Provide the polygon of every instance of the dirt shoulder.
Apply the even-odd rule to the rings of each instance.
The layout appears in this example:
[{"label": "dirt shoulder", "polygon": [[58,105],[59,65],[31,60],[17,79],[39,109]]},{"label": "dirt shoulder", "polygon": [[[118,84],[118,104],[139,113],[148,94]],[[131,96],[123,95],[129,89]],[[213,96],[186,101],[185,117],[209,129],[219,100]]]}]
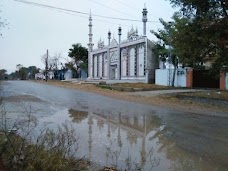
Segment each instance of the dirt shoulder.
[{"label": "dirt shoulder", "polygon": [[[177,97],[176,94],[177,93],[159,95],[157,96],[146,96],[142,95],[139,93],[129,92],[125,92],[119,91],[100,88],[92,84],[80,84],[68,82],[54,81],[47,81],[49,82],[41,81],[34,81],[38,83],[51,85],[66,88],[74,89],[82,91],[89,92],[109,97],[143,104],[160,106],[164,107],[164,106],[170,109],[174,109],[179,111],[190,112],[195,114],[199,114],[211,116],[215,116],[228,117],[228,108],[227,106],[223,106],[215,105],[208,103],[202,103],[198,101],[194,101],[191,99],[182,99]],[[218,100],[219,96],[219,93],[215,91],[205,91],[201,92],[181,93],[178,93],[178,95],[183,94],[183,95],[196,96],[200,96],[201,93],[203,96],[212,97],[215,93]],[[223,92],[225,93],[220,92],[223,98],[228,98],[228,92]],[[209,92],[210,96],[208,94]]]}]

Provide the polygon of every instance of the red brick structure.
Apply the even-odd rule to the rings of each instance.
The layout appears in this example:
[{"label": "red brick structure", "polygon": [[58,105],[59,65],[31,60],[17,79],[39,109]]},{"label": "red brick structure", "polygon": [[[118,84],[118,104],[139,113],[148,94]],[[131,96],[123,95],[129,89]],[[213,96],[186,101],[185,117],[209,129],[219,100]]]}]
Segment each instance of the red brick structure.
[{"label": "red brick structure", "polygon": [[221,72],[220,75],[220,90],[226,90],[226,79],[225,81],[226,76],[225,72]]},{"label": "red brick structure", "polygon": [[186,78],[187,76],[186,81],[186,87],[191,88],[193,87],[193,69],[191,68],[187,70],[187,73]]}]

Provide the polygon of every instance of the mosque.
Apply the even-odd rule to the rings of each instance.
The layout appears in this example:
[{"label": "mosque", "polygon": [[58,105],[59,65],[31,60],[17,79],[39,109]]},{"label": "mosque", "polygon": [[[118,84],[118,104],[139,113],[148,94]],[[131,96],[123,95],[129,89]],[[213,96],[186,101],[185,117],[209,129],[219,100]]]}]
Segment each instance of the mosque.
[{"label": "mosque", "polygon": [[104,41],[99,41],[96,49],[93,48],[94,45],[92,40],[93,36],[92,29],[92,18],[91,13],[89,19],[89,32],[88,55],[88,80],[112,80],[118,82],[134,82],[155,83],[155,71],[158,67],[158,61],[154,55],[153,50],[154,44],[147,37],[146,32],[147,14],[148,12],[145,6],[142,13],[143,30],[143,34],[141,37],[138,33],[138,30],[133,28],[129,31],[127,35],[127,39],[122,41],[121,37],[122,33],[122,28],[119,26],[118,31],[119,41],[113,38],[111,41],[111,31],[108,32],[108,45],[104,45]]}]

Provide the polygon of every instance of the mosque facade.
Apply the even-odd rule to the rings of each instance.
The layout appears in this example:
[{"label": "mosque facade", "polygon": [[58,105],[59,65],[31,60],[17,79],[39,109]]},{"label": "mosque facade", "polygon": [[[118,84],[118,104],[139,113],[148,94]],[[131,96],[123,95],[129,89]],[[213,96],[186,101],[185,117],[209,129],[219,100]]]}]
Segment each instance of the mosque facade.
[{"label": "mosque facade", "polygon": [[147,14],[148,12],[145,6],[142,13],[143,31],[143,35],[139,37],[138,30],[133,28],[128,32],[126,40],[121,41],[122,31],[121,27],[118,28],[118,34],[119,38],[118,42],[114,37],[111,41],[111,31],[108,32],[108,45],[104,45],[104,41],[99,41],[96,49],[93,48],[94,45],[92,39],[93,35],[92,30],[92,17],[90,14],[89,21],[89,32],[88,55],[88,80],[96,80],[100,79],[105,80],[120,80],[124,82],[135,82],[154,83],[155,79],[155,71],[158,67],[158,62],[153,52],[154,45],[151,40],[147,38],[146,32]]}]

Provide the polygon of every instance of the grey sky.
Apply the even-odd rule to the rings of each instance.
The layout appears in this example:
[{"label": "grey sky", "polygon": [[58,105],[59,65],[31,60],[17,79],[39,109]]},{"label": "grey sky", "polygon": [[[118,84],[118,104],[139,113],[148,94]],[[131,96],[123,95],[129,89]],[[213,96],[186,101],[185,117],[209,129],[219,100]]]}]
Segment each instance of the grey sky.
[{"label": "grey sky", "polygon": [[[73,43],[81,43],[82,45],[87,47],[88,39],[88,16],[70,13],[70,14],[54,10],[29,5],[17,2],[13,0],[0,0],[1,16],[9,21],[9,29],[3,29],[3,38],[0,38],[0,69],[3,68],[7,69],[9,73],[16,70],[16,64],[21,64],[26,67],[33,65],[41,68],[45,68],[41,61],[41,56],[46,53],[46,50],[49,49],[50,55],[61,52],[63,57],[67,58],[68,50]],[[142,20],[142,11],[145,2],[148,10],[148,20],[153,21],[158,21],[159,17],[169,21],[175,10],[170,6],[169,1],[161,0],[133,0],[68,0],[30,0],[28,1],[79,11],[89,13],[90,9],[93,14],[124,18],[135,19]],[[140,36],[142,33],[142,22],[137,22],[114,20],[97,17],[93,16],[93,42],[97,48],[97,43],[100,38],[107,44],[107,33],[109,29],[117,40],[117,30],[120,24],[123,29],[122,40],[126,39],[127,31],[131,29],[131,27],[138,28]],[[162,25],[158,22],[147,23],[147,36],[152,40],[156,40],[149,31],[151,29],[157,30]]]}]

